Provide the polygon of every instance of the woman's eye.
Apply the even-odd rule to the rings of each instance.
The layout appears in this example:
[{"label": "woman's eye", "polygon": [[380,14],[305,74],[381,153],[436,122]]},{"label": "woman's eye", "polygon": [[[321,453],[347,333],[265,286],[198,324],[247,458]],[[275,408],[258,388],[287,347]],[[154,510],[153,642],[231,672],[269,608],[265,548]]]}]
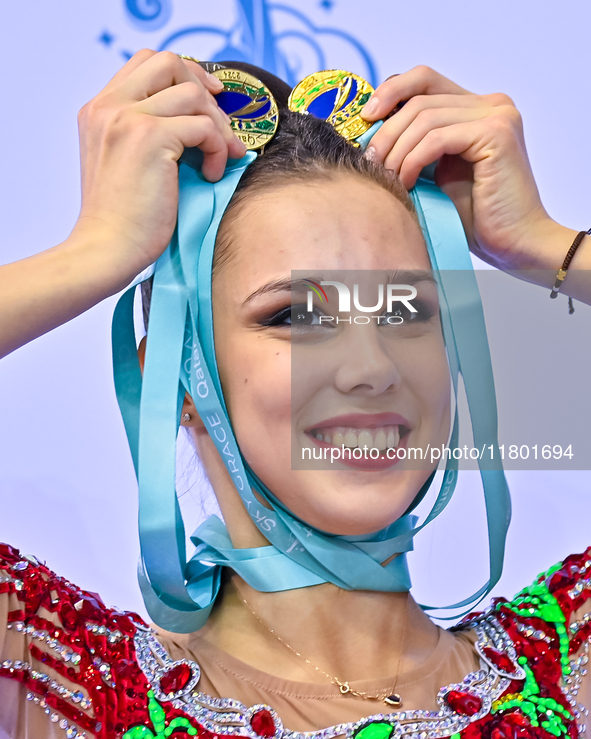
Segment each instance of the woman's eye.
[{"label": "woman's eye", "polygon": [[320,313],[316,308],[311,312],[307,311],[307,306],[301,305],[295,305],[291,307],[290,322],[293,327],[302,326],[321,325],[320,317]]},{"label": "woman's eye", "polygon": [[310,313],[304,303],[298,305],[293,305],[278,312],[268,319],[263,322],[263,325],[270,326],[290,326],[294,328],[312,326],[321,325],[320,317],[321,313],[315,309]]},{"label": "woman's eye", "polygon": [[[313,327],[337,328],[334,319],[330,320],[316,307],[310,312],[305,304],[294,304],[279,311],[268,318],[261,321],[261,325],[268,327],[289,327],[293,329]],[[377,322],[378,326],[395,326],[422,323],[428,322],[434,315],[432,308],[428,305],[420,301],[413,301],[413,305],[417,308],[416,312],[410,311],[404,304],[392,311],[383,313]]]},{"label": "woman's eye", "polygon": [[434,316],[433,311],[428,305],[423,302],[418,300],[414,300],[413,304],[417,312],[410,311],[407,307],[402,305],[390,312],[383,314],[379,323],[382,325],[401,325],[405,323],[418,322],[427,322]]}]

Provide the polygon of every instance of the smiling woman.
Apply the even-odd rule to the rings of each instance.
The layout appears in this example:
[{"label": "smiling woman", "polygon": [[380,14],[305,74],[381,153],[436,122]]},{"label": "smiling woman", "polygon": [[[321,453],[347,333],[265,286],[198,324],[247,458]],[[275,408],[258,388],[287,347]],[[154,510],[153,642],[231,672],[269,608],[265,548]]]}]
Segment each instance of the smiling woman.
[{"label": "smiling woman", "polygon": [[[499,600],[483,616],[471,616],[456,631],[441,630],[412,598],[405,557],[417,529],[411,511],[433,481],[438,457],[413,464],[410,453],[454,440],[453,395],[466,346],[472,361],[482,336],[471,333],[461,352],[448,289],[435,270],[434,255],[439,248],[408,193],[422,168],[440,158],[438,177],[460,204],[473,247],[501,268],[554,267],[572,233],[550,220],[541,206],[523,148],[518,115],[504,96],[475,96],[424,67],[388,80],[377,90],[363,120],[359,113],[369,94],[361,81],[346,72],[324,72],[301,88],[332,95],[326,120],[318,120],[295,93],[297,112],[287,110],[289,89],[278,79],[251,67],[217,69],[228,95],[216,102],[223,85],[191,60],[145,51],[135,56],[81,114],[84,166],[83,211],[71,237],[58,248],[0,270],[0,300],[8,318],[0,327],[0,345],[6,353],[131,283],[142,284],[147,338],[136,348],[132,317],[133,289],[123,295],[114,319],[115,382],[140,485],[141,587],[154,628],[134,614],[120,613],[8,546],[0,546],[0,731],[16,739],[46,737],[240,736],[255,739],[407,738],[412,739],[546,739],[584,734],[588,649],[591,552],[573,556],[544,573],[512,602]],[[209,519],[192,535],[197,550],[188,563],[174,483],[175,441],[180,424],[188,429],[224,516]],[[491,519],[492,556],[508,525],[504,477],[499,467],[481,472]],[[458,474],[452,462],[429,521],[445,506]],[[589,285],[574,276],[563,287],[580,299],[588,298]],[[463,314],[477,312],[460,289]],[[328,466],[315,464],[318,450],[332,459]],[[247,153],[234,133],[260,150]],[[578,253],[578,266],[585,266],[588,251]],[[309,465],[293,464],[309,451]],[[224,99],[239,107],[223,113]]]}]

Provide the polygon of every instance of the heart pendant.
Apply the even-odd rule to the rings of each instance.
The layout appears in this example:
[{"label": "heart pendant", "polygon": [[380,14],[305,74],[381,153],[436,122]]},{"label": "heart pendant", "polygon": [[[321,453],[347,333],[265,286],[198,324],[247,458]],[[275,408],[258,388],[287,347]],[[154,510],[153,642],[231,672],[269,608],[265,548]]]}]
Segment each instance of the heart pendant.
[{"label": "heart pendant", "polygon": [[398,694],[394,693],[394,694],[384,698],[384,703],[397,709],[402,707],[402,697]]}]

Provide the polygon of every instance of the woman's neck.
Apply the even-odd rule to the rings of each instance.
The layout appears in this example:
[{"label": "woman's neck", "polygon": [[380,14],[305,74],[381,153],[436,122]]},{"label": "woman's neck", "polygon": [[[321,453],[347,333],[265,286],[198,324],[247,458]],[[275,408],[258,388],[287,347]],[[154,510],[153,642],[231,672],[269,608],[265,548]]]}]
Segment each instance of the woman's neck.
[{"label": "woman's neck", "polygon": [[203,638],[240,660],[260,670],[285,679],[322,684],[328,682],[326,673],[342,682],[395,677],[426,661],[437,645],[440,631],[424,613],[409,594],[366,591],[346,591],[328,583],[301,589],[272,593],[261,593],[251,588],[237,575],[233,573],[225,578],[219,600],[207,624],[199,633]]},{"label": "woman's neck", "polygon": [[[241,594],[258,616],[285,642],[320,669],[343,682],[368,679],[391,678],[426,661],[439,641],[439,630],[408,594],[370,591],[347,591],[329,583],[293,590],[270,593],[256,591],[237,575],[226,569],[221,591],[208,622],[198,634],[236,658],[271,675],[301,682],[325,684],[328,678],[290,650],[262,625],[242,601]],[[191,430],[195,445],[213,487],[234,546],[238,548],[251,548],[269,544],[250,518],[226,468],[204,428]]]}]

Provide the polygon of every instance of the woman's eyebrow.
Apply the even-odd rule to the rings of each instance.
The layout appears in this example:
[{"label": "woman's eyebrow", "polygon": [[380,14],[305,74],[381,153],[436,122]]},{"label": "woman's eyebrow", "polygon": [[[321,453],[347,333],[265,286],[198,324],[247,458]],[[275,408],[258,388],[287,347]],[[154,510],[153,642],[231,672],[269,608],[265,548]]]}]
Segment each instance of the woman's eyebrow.
[{"label": "woman's eyebrow", "polygon": [[412,285],[424,281],[433,283],[437,283],[432,271],[428,270],[394,270],[388,274],[387,284],[408,284]]},{"label": "woman's eyebrow", "polygon": [[[290,278],[285,278],[270,282],[262,286],[249,295],[243,302],[243,306],[252,300],[264,294],[288,291],[298,288],[305,288],[309,289],[310,285],[308,284],[311,279],[305,278],[294,279]],[[314,278],[314,283],[319,278]]]},{"label": "woman's eyebrow", "polygon": [[[243,302],[243,306],[259,296],[271,293],[290,291],[297,289],[310,289],[310,282],[316,284],[322,282],[323,278],[319,278],[317,275],[313,277],[303,277],[295,279],[288,277],[270,282],[262,286],[250,294]],[[409,284],[413,285],[419,282],[426,281],[436,283],[431,271],[425,270],[395,270],[386,274],[385,284]],[[335,276],[341,278],[337,281],[344,281],[346,278],[345,273],[340,273]]]}]

